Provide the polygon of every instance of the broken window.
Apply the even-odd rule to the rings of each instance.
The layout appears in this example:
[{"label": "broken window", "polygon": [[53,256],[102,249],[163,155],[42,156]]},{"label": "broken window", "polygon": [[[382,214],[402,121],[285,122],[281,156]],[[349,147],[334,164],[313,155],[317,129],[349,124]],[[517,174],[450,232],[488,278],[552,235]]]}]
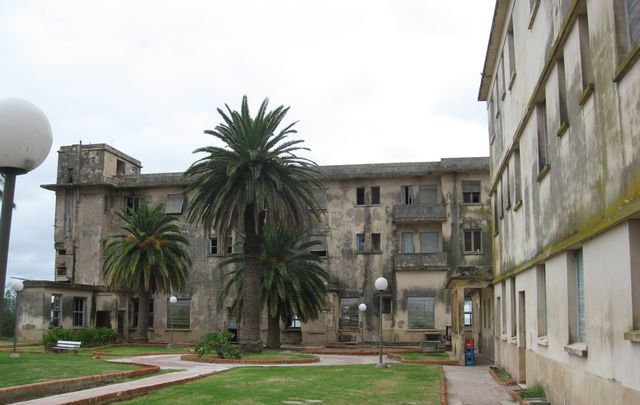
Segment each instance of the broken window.
[{"label": "broken window", "polygon": [[316,243],[310,247],[310,252],[323,257],[327,256],[326,243],[326,239],[325,235],[313,235],[309,237],[310,241]]},{"label": "broken window", "polygon": [[413,204],[414,200],[413,193],[413,188],[412,186],[404,185],[406,186],[401,186],[401,198],[400,203],[403,204],[408,205]]},{"label": "broken window", "polygon": [[411,329],[433,329],[435,325],[434,309],[435,299],[433,296],[426,296],[424,297],[408,297],[408,327]]},{"label": "broken window", "polygon": [[167,194],[167,201],[165,207],[165,214],[178,214],[178,215],[183,213],[183,207],[185,198],[183,194]]},{"label": "broken window", "polygon": [[372,233],[371,235],[371,239],[372,251],[381,251],[381,234],[379,233]]},{"label": "broken window", "polygon": [[371,204],[374,205],[379,205],[380,203],[380,187],[378,186],[372,186],[371,189]]},{"label": "broken window", "polygon": [[60,320],[61,318],[60,314],[61,308],[61,303],[62,295],[58,294],[52,294],[51,296],[50,317],[50,321],[49,328],[56,328],[61,326]]},{"label": "broken window", "polygon": [[363,187],[357,187],[356,192],[356,205],[365,205],[365,188]]},{"label": "broken window", "polygon": [[464,230],[464,253],[478,253],[482,252],[482,238],[481,234],[482,234],[480,229],[470,229],[468,230]]},{"label": "broken window", "polygon": [[[131,316],[131,328],[137,328],[139,323],[139,316],[138,318],[139,310],[139,299],[136,298],[132,299]],[[154,319],[154,300],[150,298],[149,303],[148,329],[153,329]]]},{"label": "broken window", "polygon": [[135,211],[139,210],[140,198],[136,196],[127,196],[125,197],[124,198],[124,206],[125,210],[130,210]]},{"label": "broken window", "polygon": [[440,251],[439,244],[439,232],[420,232],[420,253],[436,253]]},{"label": "broken window", "polygon": [[405,232],[401,233],[401,252],[404,253],[415,253],[414,238],[414,234],[411,232]]},{"label": "broken window", "polygon": [[73,302],[73,327],[86,327],[86,298],[82,297],[74,297]]},{"label": "broken window", "polygon": [[390,297],[383,297],[382,304],[382,310],[383,314],[391,314],[392,310],[392,306],[391,305],[392,301]]},{"label": "broken window", "polygon": [[125,162],[121,160],[118,159],[116,162],[116,175],[121,176],[125,174]]},{"label": "broken window", "polygon": [[467,204],[472,203],[480,203],[481,181],[463,181],[462,184],[463,203]]},{"label": "broken window", "polygon": [[358,302],[357,298],[340,298],[341,311],[340,324],[340,328],[357,328],[359,325],[359,317]]},{"label": "broken window", "polygon": [[68,168],[67,171],[67,183],[73,183],[74,181],[74,169],[72,168]]},{"label": "broken window", "polygon": [[365,234],[357,234],[356,237],[356,249],[358,252],[362,252],[365,251]]}]

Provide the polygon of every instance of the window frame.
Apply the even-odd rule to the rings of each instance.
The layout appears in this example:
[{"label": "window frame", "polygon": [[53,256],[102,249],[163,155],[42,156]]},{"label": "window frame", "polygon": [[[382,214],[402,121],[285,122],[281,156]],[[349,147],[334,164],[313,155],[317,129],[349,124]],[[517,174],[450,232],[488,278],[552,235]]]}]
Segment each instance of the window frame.
[{"label": "window frame", "polygon": [[[87,297],[82,297],[74,296],[73,299],[72,326],[75,328],[86,328],[87,326],[86,317],[87,319]],[[77,303],[79,302],[83,304],[81,309],[77,309]]]},{"label": "window frame", "polygon": [[[169,306],[173,306],[172,308],[168,308],[167,315],[167,326],[171,326],[173,330],[191,330],[190,324],[191,318],[190,314],[191,310],[191,298],[178,298],[176,304],[171,304],[167,301]],[[186,308],[186,322],[176,324],[176,311],[179,311]],[[173,310],[173,322],[171,323],[170,315]],[[178,318],[178,321],[185,321],[182,319]]]},{"label": "window frame", "polygon": [[[340,329],[351,329],[358,328],[360,320],[360,315],[358,307],[358,298],[350,297],[340,297],[340,312],[339,325]],[[355,316],[355,320],[351,319]],[[345,312],[345,307],[347,309]],[[348,319],[345,317],[348,316]]]},{"label": "window frame", "polygon": [[[463,229],[463,252],[466,254],[483,254],[483,242],[482,229],[476,228],[469,229]],[[471,249],[467,249],[467,235],[471,235],[469,241],[470,241]],[[476,234],[479,238],[479,249],[476,249]]]},{"label": "window frame", "polygon": [[[50,310],[49,329],[57,328],[62,326],[62,300],[63,294],[51,294]],[[57,302],[57,306],[55,305]]]},{"label": "window frame", "polygon": [[362,206],[366,205],[365,198],[365,187],[356,187],[356,206]]},{"label": "window frame", "polygon": [[[463,204],[467,205],[474,204],[481,204],[482,198],[482,182],[479,180],[463,180],[461,183],[461,187],[463,202]],[[470,191],[469,188],[477,188],[473,186],[477,186],[478,191]],[[467,188],[467,190],[464,189]]]},{"label": "window frame", "polygon": [[366,250],[366,235],[363,233],[359,233],[357,234],[356,235],[356,252],[365,252]]},{"label": "window frame", "polygon": [[[407,299],[407,329],[435,329],[435,296],[409,296]],[[414,314],[413,311],[418,310],[422,300],[424,300],[425,311],[424,315],[420,314]],[[421,315],[419,319],[415,319],[419,315]],[[429,301],[430,303],[430,314],[429,311]]]},{"label": "window frame", "polygon": [[371,194],[371,205],[380,205],[381,201],[380,186],[371,186],[370,190]]},{"label": "window frame", "polygon": [[[132,298],[131,303],[131,311],[130,328],[137,329],[139,325],[139,298]],[[154,312],[155,306],[153,298],[149,298],[149,309],[148,330],[154,330]]]}]

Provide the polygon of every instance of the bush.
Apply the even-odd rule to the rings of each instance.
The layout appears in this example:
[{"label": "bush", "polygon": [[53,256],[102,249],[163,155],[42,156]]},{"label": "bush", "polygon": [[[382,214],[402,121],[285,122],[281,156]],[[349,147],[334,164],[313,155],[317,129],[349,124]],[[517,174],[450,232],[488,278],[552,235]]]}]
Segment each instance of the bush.
[{"label": "bush", "polygon": [[7,290],[5,294],[5,299],[4,304],[0,318],[0,336],[5,337],[13,337],[15,330],[16,302],[16,297],[15,293],[11,290]]},{"label": "bush", "polygon": [[61,328],[51,329],[51,330],[43,336],[42,343],[46,350],[50,350],[59,340],[80,341],[83,346],[100,346],[115,343],[119,336],[116,330],[104,328],[63,329]]},{"label": "bush", "polygon": [[230,343],[234,336],[231,332],[221,332],[219,333],[211,333],[207,335],[198,342],[195,347],[195,351],[199,357],[215,352],[218,358],[230,358],[239,359],[241,356],[237,348]]}]

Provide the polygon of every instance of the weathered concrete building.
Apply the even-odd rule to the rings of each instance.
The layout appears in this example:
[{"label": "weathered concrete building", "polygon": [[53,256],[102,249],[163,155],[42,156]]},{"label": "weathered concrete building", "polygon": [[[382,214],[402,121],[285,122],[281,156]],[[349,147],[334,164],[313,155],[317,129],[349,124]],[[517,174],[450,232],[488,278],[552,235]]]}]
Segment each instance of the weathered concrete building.
[{"label": "weathered concrete building", "polygon": [[[318,320],[302,324],[294,319],[283,329],[284,342],[322,344],[356,340],[377,341],[378,295],[373,282],[379,276],[387,277],[390,286],[383,295],[383,329],[385,342],[418,342],[424,340],[426,332],[443,332],[451,322],[449,292],[444,288],[448,277],[459,268],[478,269],[490,274],[491,250],[488,158],[459,158],[435,162],[332,166],[322,166],[324,188],[314,192],[325,213],[319,221],[310,217],[307,227],[309,238],[320,241],[315,253],[326,257],[326,267],[332,280],[325,308]],[[218,298],[225,272],[218,267],[221,256],[238,248],[235,234],[225,241],[204,232],[201,226],[187,223],[185,214],[189,203],[181,173],[142,174],[139,161],[105,144],[63,146],[59,151],[57,183],[43,187],[56,192],[55,233],[55,281],[27,282],[19,312],[20,335],[28,339],[37,339],[52,326],[75,327],[102,326],[116,328],[126,339],[137,326],[137,297],[106,291],[101,280],[102,237],[119,231],[119,220],[115,212],[126,207],[135,208],[143,202],[152,206],[163,203],[167,214],[175,215],[192,242],[188,249],[193,262],[187,290],[177,293],[173,334],[176,341],[193,342],[209,332],[238,328],[235,317],[229,310],[231,302]],[[168,340],[168,296],[157,295],[151,304],[150,337],[157,342]],[[369,309],[363,314],[358,312],[358,303],[366,303]]]},{"label": "weathered concrete building", "polygon": [[640,0],[497,0],[478,99],[487,102],[491,150],[491,188],[493,219],[495,360],[519,380],[543,385],[552,404],[640,404],[640,119]]}]

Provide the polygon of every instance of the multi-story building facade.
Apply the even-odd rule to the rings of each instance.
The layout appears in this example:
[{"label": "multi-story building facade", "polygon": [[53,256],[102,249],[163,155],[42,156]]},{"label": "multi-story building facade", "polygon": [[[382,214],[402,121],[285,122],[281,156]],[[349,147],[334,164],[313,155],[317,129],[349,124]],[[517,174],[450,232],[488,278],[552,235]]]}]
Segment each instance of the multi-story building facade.
[{"label": "multi-story building facade", "polygon": [[478,99],[487,102],[490,140],[491,190],[493,213],[495,361],[527,385],[542,384],[553,404],[640,404],[640,227],[640,13],[640,0],[497,0]]},{"label": "multi-story building facade", "polygon": [[[446,279],[459,267],[489,270],[491,261],[488,158],[459,158],[436,162],[331,166],[321,166],[323,187],[314,192],[323,209],[321,220],[309,218],[307,229],[310,238],[320,242],[314,252],[326,258],[325,265],[331,277],[330,293],[319,319],[303,324],[293,318],[284,328],[283,336],[285,343],[324,344],[357,340],[376,341],[379,316],[378,295],[373,281],[382,275],[389,280],[389,287],[383,294],[383,341],[404,343],[424,341],[425,333],[443,332],[451,322],[449,291],[445,290]],[[226,270],[218,266],[223,255],[241,247],[235,233],[225,242],[203,231],[201,225],[188,223],[185,215],[189,202],[182,173],[141,174],[141,162],[104,144],[63,146],[59,152],[57,183],[43,187],[56,192],[55,233],[56,264],[54,281],[32,281],[26,283],[19,315],[20,333],[23,338],[36,339],[51,327],[74,327],[101,326],[117,328],[125,339],[137,325],[137,300],[135,296],[114,293],[104,288],[100,274],[102,259],[102,237],[119,231],[119,220],[115,213],[126,207],[134,209],[144,202],[149,205],[165,204],[165,213],[174,214],[192,242],[188,249],[193,263],[187,290],[174,293],[178,299],[174,313],[174,340],[193,342],[209,332],[239,328],[234,315],[230,313],[231,301],[219,298]],[[168,296],[157,295],[151,304],[150,337],[157,342],[168,339]],[[361,302],[369,307],[363,315],[357,310]]]}]

